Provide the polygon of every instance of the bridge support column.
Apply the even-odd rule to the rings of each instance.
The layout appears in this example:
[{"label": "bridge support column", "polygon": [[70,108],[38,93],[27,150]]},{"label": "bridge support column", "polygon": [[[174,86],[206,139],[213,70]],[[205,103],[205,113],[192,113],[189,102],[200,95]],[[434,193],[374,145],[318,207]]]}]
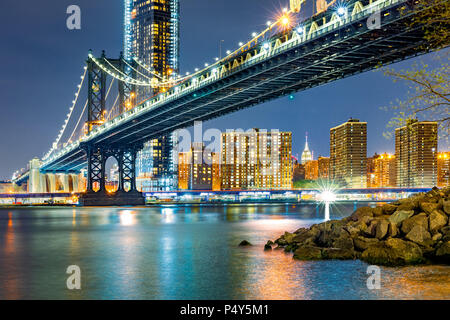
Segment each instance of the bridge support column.
[{"label": "bridge support column", "polygon": [[56,179],[55,174],[51,173],[47,173],[46,175],[48,183],[48,192],[51,193],[55,193],[56,191]]},{"label": "bridge support column", "polygon": [[72,192],[76,192],[74,193],[80,192],[79,189],[79,175],[77,174],[70,174],[70,175],[72,182]]},{"label": "bridge support column", "polygon": [[[138,147],[132,147],[114,148],[109,146],[105,147],[97,147],[87,146],[86,149],[88,163],[87,186],[87,192],[80,198],[80,203],[87,206],[103,206],[126,205],[145,205],[145,200],[141,193],[136,190],[136,166],[135,166]],[[106,160],[111,157],[116,158],[119,168],[119,182],[118,191],[114,193],[107,193],[105,186],[106,182]]]},{"label": "bridge support column", "polygon": [[31,193],[40,193],[44,191],[43,189],[43,185],[41,183],[42,178],[42,174],[40,172],[41,162],[39,159],[35,158],[29,162],[30,169],[29,178],[28,192]]},{"label": "bridge support column", "polygon": [[62,186],[62,190],[64,193],[68,193],[70,192],[69,183],[69,174],[60,174],[59,178],[61,182]]}]

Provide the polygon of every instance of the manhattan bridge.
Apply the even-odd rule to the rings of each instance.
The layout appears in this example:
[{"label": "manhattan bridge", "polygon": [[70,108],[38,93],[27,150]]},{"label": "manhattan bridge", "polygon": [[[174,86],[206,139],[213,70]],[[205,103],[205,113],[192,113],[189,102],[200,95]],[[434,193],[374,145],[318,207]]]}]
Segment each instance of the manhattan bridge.
[{"label": "manhattan bridge", "polygon": [[[239,44],[239,48],[199,70],[185,76],[175,75],[164,78],[155,73],[145,63],[134,57],[109,58],[103,53],[97,57],[93,52],[89,52],[85,68],[72,105],[56,140],[43,158],[31,161],[28,171],[13,175],[13,181],[19,184],[27,181],[38,192],[51,192],[56,174],[63,175],[66,180],[79,173],[83,169],[87,169],[87,191],[81,202],[88,205],[143,204],[145,199],[136,189],[136,155],[146,142],[178,129],[190,127],[197,121],[204,121],[330,82],[429,52],[434,49],[427,43],[425,34],[433,29],[433,25],[426,24],[415,18],[439,7],[445,1],[435,1],[423,6],[424,0],[351,0],[340,3],[327,3],[313,16],[301,21],[298,17],[304,0],[291,0],[289,5],[275,22],[268,22],[267,28],[259,33],[254,33],[248,42]],[[105,190],[106,160],[111,157],[117,158],[119,177],[118,192],[109,195]],[[159,88],[160,93],[143,101],[136,101],[136,89],[141,88]],[[88,96],[85,104],[78,104],[80,92],[86,86]],[[71,122],[74,131],[66,130]]]}]

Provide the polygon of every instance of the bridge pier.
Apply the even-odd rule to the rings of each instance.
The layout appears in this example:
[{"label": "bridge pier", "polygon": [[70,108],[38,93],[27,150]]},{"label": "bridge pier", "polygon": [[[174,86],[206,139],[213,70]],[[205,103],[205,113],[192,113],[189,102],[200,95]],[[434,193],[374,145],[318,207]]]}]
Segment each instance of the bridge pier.
[{"label": "bridge pier", "polygon": [[48,183],[48,188],[47,192],[51,193],[55,193],[56,191],[56,177],[54,173],[47,173],[46,175]]},{"label": "bridge pier", "polygon": [[[87,192],[80,197],[80,204],[87,206],[111,206],[134,205],[145,205],[145,199],[140,191],[139,193],[136,188],[136,168],[135,166],[138,147],[115,148],[111,147],[98,147],[88,146],[84,149],[86,150],[88,164],[87,179]],[[119,182],[117,192],[109,193],[106,189],[106,162],[110,157],[114,157],[117,161],[119,169]]]}]

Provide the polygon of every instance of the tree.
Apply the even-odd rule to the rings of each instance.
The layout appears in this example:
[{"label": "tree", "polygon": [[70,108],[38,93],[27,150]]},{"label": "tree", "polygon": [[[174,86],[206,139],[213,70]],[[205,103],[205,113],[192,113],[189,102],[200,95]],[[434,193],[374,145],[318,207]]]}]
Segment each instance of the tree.
[{"label": "tree", "polygon": [[[441,137],[448,138],[449,134],[450,116],[450,70],[448,62],[448,54],[437,56],[440,66],[433,68],[423,62],[415,63],[409,70],[396,70],[388,67],[384,70],[385,75],[392,77],[394,82],[402,81],[407,83],[408,89],[408,94],[406,100],[398,100],[391,105],[390,109],[394,111],[394,115],[389,122],[387,128],[397,128],[405,125],[408,120],[415,119],[433,121],[437,121]],[[389,131],[386,135],[389,137],[393,134]]]},{"label": "tree", "polygon": [[[385,75],[392,77],[394,82],[402,81],[408,86],[408,94],[406,100],[398,100],[394,103],[392,103],[390,109],[394,111],[394,115],[389,122],[387,128],[396,128],[405,125],[409,120],[414,119],[433,121],[438,122],[440,136],[446,139],[449,139],[450,111],[450,90],[449,81],[450,77],[449,58],[449,50],[445,49],[435,56],[438,67],[431,67],[423,62],[415,63],[410,69],[404,70],[396,70],[393,68],[383,68]],[[450,43],[450,30],[449,26],[450,16],[450,1],[434,0],[422,0],[417,7],[417,10],[421,12],[413,18],[410,23],[412,27],[419,25],[424,25],[424,37],[426,41],[427,50],[440,50],[447,47]],[[384,135],[391,138],[392,134],[391,130]]]}]

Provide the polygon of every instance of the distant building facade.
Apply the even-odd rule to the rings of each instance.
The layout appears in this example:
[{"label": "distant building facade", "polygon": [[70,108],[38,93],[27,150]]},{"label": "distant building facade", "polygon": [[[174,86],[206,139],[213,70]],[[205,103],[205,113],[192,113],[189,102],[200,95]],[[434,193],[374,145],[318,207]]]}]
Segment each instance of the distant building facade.
[{"label": "distant building facade", "polygon": [[445,187],[450,186],[450,151],[446,151],[448,152],[440,152],[438,153],[437,162],[437,186],[440,187]]},{"label": "distant building facade", "polygon": [[395,130],[395,145],[396,173],[397,185],[400,187],[432,187],[437,185],[437,135],[438,127],[437,122],[424,121],[420,122],[416,120],[411,120],[406,125]]},{"label": "distant building facade", "polygon": [[335,182],[340,184],[348,188],[366,188],[367,184],[367,123],[355,119],[351,119],[346,122],[336,127],[330,129],[330,179]]},{"label": "distant building facade", "polygon": [[305,179],[305,165],[302,164],[296,161],[294,162],[293,163],[293,179],[294,181],[303,180]]},{"label": "distant building facade", "polygon": [[367,173],[367,188],[378,188],[395,187],[397,186],[396,179],[396,161],[395,156],[387,153],[384,153],[380,155],[375,153],[374,156],[368,158],[367,163],[368,172]]},{"label": "distant building facade", "polygon": [[318,162],[318,178],[326,180],[329,179],[329,172],[330,162],[330,158],[328,157],[319,156],[317,160]]},{"label": "distant building facade", "polygon": [[246,132],[230,132],[222,133],[221,142],[221,186],[222,190],[257,189],[288,189],[292,188],[292,174],[293,174],[291,157],[292,151],[292,132],[268,132],[261,130],[256,129]]},{"label": "distant building facade", "polygon": [[305,179],[308,180],[317,180],[319,176],[318,167],[318,160],[310,160],[305,163]]},{"label": "distant building facade", "polygon": [[205,149],[204,143],[193,143],[193,144],[189,152],[183,152],[179,153],[178,174],[178,188],[182,190],[220,190],[220,186],[217,185],[217,181],[221,176],[217,177],[220,168],[216,162],[219,158],[218,154],[212,152],[208,149]]}]

